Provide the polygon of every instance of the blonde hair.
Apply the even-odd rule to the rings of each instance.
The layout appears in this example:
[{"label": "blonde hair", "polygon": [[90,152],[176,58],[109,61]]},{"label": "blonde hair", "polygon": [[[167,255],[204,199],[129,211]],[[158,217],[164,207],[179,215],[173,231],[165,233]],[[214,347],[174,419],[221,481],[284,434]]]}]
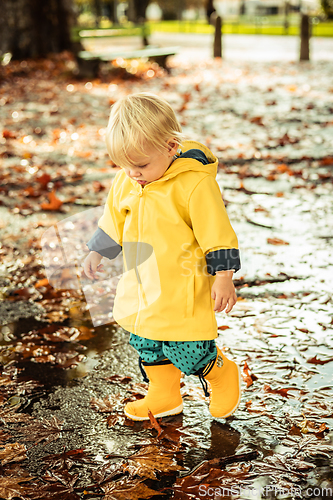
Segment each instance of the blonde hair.
[{"label": "blonde hair", "polygon": [[146,153],[147,148],[154,148],[162,152],[168,150],[167,143],[168,139],[173,139],[176,144],[180,145],[184,138],[181,127],[172,108],[166,100],[154,94],[145,92],[128,95],[118,100],[112,107],[109,122],[106,133],[106,145],[110,157],[115,164],[121,166],[134,166],[134,162],[130,159],[129,154],[134,153],[144,157],[148,156]]}]

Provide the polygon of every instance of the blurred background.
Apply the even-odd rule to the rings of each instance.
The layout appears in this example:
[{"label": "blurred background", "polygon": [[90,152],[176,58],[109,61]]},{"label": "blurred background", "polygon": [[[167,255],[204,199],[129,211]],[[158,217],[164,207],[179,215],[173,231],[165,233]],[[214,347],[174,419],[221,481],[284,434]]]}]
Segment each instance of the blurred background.
[{"label": "blurred background", "polygon": [[[15,0],[2,0],[0,23],[0,51],[3,63],[10,58],[37,57],[66,50],[73,51],[82,49],[82,30],[101,30],[120,29],[125,31],[111,33],[106,31],[104,35],[113,38],[108,41],[111,46],[116,43],[117,37],[126,35],[130,37],[137,35],[132,29],[140,27],[144,46],[152,43],[162,45],[172,37],[184,34],[208,35],[214,33],[214,21],[217,15],[222,17],[222,33],[244,35],[250,34],[263,35],[297,36],[300,32],[300,14],[309,14],[310,31],[313,37],[331,37],[333,33],[333,0],[153,0]],[[169,38],[158,40],[154,39],[156,33],[169,34]],[[89,38],[101,38],[103,34],[91,31]]]}]

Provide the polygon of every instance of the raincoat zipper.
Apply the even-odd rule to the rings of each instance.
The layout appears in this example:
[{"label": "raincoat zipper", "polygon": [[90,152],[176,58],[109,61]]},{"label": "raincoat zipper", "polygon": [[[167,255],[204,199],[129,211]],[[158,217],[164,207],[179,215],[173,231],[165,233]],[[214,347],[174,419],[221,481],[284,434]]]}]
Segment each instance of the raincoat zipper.
[{"label": "raincoat zipper", "polygon": [[[140,192],[136,194],[138,194],[139,198],[138,221],[138,243],[137,250],[138,248],[136,259],[136,269],[139,276],[139,269],[141,253],[141,232],[143,221],[143,216],[141,215],[143,211],[144,200],[143,196],[144,194],[144,190],[142,186],[141,187]],[[147,300],[144,292],[141,277],[138,281],[138,290],[139,306],[134,327],[135,332],[137,331],[139,316],[140,311],[142,306],[142,300],[144,304],[144,308],[148,306]]]}]

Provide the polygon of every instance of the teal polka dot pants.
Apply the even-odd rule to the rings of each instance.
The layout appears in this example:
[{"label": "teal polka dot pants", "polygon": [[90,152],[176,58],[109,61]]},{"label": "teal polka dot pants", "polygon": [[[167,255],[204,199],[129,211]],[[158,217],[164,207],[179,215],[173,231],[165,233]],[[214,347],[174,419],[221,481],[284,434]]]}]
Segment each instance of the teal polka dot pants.
[{"label": "teal polka dot pants", "polygon": [[202,341],[191,341],[187,342],[177,341],[161,341],[146,339],[131,333],[129,342],[138,352],[142,360],[147,363],[156,363],[166,358],[170,360],[174,366],[175,366],[187,375],[194,374],[205,367],[210,362],[216,359],[217,353],[216,345],[214,340]]}]

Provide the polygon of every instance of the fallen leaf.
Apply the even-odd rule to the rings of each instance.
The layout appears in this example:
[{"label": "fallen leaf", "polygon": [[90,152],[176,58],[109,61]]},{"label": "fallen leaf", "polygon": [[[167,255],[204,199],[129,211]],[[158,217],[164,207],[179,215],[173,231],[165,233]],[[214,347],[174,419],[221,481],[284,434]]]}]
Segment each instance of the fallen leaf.
[{"label": "fallen leaf", "polygon": [[308,359],[307,362],[307,363],[323,365],[332,361],[333,361],[333,357],[331,358],[325,359],[327,360],[322,360],[317,358],[317,355],[316,355],[313,357]]},{"label": "fallen leaf", "polygon": [[148,415],[152,426],[158,433],[157,438],[159,438],[162,432],[162,428],[161,427],[157,421],[153,414],[149,409],[148,411]]},{"label": "fallen leaf", "polygon": [[33,479],[32,477],[1,477],[0,486],[0,497],[5,499],[10,500],[17,497],[26,500],[26,487],[19,484],[20,483],[29,481]]},{"label": "fallen leaf", "polygon": [[167,473],[185,469],[177,464],[174,458],[174,454],[153,445],[150,445],[127,458],[125,463],[122,466],[123,470],[133,476],[137,475],[144,478],[157,479],[156,472],[162,472]]},{"label": "fallen leaf", "polygon": [[22,428],[21,432],[25,435],[25,439],[29,441],[33,441],[37,444],[44,440],[47,443],[55,441],[61,437],[62,427],[63,422],[59,420],[56,416],[51,416],[50,420],[43,419],[40,421],[34,421],[30,424],[23,428]]},{"label": "fallen leaf", "polygon": [[325,423],[323,423],[320,425],[315,424],[315,423],[310,421],[306,418],[304,418],[304,420],[299,424],[297,424],[300,429],[302,434],[311,433],[315,434],[318,437],[324,434],[324,432],[329,431],[329,429]]},{"label": "fallen leaf", "polygon": [[52,210],[57,211],[62,206],[63,202],[57,198],[54,190],[50,193],[49,194],[49,198],[50,202],[49,203],[45,203],[45,202],[41,204],[41,208],[45,210]]},{"label": "fallen leaf", "polygon": [[40,280],[34,284],[35,288],[45,287],[46,286],[50,286],[49,283],[48,279],[47,278],[43,278],[45,279]]},{"label": "fallen leaf", "polygon": [[25,446],[17,442],[15,443],[6,444],[4,448],[0,450],[0,458],[2,465],[4,465],[11,462],[19,462],[25,460],[27,457],[26,452],[26,448]]},{"label": "fallen leaf", "polygon": [[48,468],[65,469],[69,470],[77,463],[86,463],[91,461],[87,456],[84,449],[74,449],[76,450],[71,450],[56,454],[46,455],[41,459]]},{"label": "fallen leaf", "polygon": [[281,239],[277,238],[267,238],[267,242],[268,244],[277,245],[289,245],[289,243]]},{"label": "fallen leaf", "polygon": [[298,389],[295,387],[286,388],[276,389],[272,389],[269,384],[264,384],[263,390],[265,391],[263,392],[274,394],[278,394],[284,397],[290,397],[290,396],[287,391],[296,390]]},{"label": "fallen leaf", "polygon": [[117,481],[113,481],[105,485],[100,485],[105,494],[102,500],[136,500],[150,498],[155,495],[164,495],[164,493],[153,490],[144,484],[143,480],[139,479],[134,479],[126,477]]},{"label": "fallen leaf", "polygon": [[243,373],[243,378],[247,385],[247,387],[250,387],[253,383],[254,381],[258,379],[258,377],[252,373],[252,372],[248,366],[247,361],[245,361],[243,369],[244,375]]},{"label": "fallen leaf", "polygon": [[106,396],[103,400],[96,398],[92,398],[90,402],[90,407],[97,411],[104,413],[110,413],[114,412],[116,407],[118,407],[122,400],[120,394],[115,394],[117,395],[112,395]]}]

